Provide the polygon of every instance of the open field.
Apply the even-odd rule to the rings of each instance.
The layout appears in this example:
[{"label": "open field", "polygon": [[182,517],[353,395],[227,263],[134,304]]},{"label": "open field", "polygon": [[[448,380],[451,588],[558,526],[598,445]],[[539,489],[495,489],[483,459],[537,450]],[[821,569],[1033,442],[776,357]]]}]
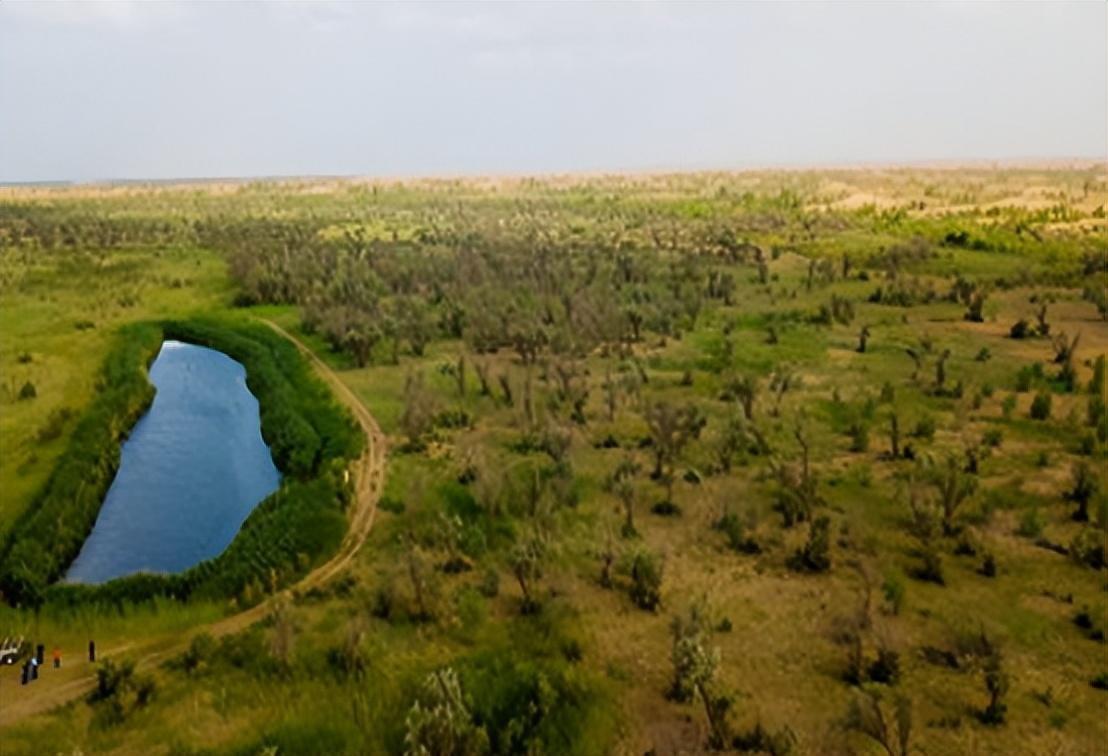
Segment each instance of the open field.
[{"label": "open field", "polygon": [[[341,569],[251,614],[261,622],[213,640],[203,633],[246,601],[245,596],[0,608],[0,637],[14,630],[62,644],[74,662],[90,633],[105,647],[189,648],[100,696],[4,723],[3,753],[371,753],[415,751],[466,753],[1102,753],[1108,738],[1108,589],[1104,356],[1108,349],[1108,184],[1102,164],[397,181],[340,180],[204,185],[0,189],[0,543],[28,515],[83,413],[98,397],[95,375],[123,324],[154,319],[247,314],[272,321],[314,351],[388,436],[387,474],[375,519],[355,521],[360,549],[344,548]],[[0,705],[22,694],[7,672],[0,681]],[[46,670],[33,695],[61,683]]]}]

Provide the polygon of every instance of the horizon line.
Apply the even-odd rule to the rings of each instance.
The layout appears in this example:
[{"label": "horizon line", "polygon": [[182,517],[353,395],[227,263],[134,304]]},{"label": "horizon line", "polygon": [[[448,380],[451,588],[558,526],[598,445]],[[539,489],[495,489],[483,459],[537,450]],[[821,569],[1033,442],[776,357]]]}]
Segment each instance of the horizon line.
[{"label": "horizon line", "polygon": [[458,172],[395,174],[339,173],[272,174],[156,177],[127,177],[80,179],[0,180],[0,188],[76,188],[154,185],[165,186],[240,183],[302,183],[336,181],[358,181],[374,183],[400,183],[426,181],[520,180],[580,177],[584,178],[712,174],[737,174],[770,171],[793,172],[826,171],[854,171],[890,169],[929,169],[952,170],[974,168],[1017,168],[1038,169],[1090,168],[1099,163],[1108,172],[1108,156],[1065,155],[992,158],[934,158],[903,160],[862,160],[753,163],[741,166],[697,167],[670,167],[664,166],[629,168],[520,171]]}]

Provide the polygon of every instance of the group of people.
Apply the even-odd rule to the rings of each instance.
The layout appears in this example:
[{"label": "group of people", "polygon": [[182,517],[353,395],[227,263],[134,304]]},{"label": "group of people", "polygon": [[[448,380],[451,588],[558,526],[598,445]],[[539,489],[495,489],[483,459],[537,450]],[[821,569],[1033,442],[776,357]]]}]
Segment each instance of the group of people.
[{"label": "group of people", "polygon": [[[39,667],[44,665],[45,659],[45,644],[38,644],[34,652],[23,664],[21,675],[21,684],[26,685],[33,681],[38,679]],[[62,656],[60,648],[55,646],[52,653],[53,666],[56,671],[62,667]],[[88,648],[89,662],[95,662],[96,651],[95,642],[90,640]]]}]

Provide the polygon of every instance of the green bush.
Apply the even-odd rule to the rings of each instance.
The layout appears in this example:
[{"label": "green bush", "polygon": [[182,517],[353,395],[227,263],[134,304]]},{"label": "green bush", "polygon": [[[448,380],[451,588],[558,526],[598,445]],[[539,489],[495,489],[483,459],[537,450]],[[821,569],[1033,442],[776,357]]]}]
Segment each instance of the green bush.
[{"label": "green bush", "polygon": [[920,439],[929,441],[933,439],[936,429],[936,424],[934,418],[929,415],[923,415],[917,422],[915,427],[912,432],[912,436]]},{"label": "green bush", "polygon": [[631,579],[630,594],[632,600],[639,608],[649,611],[655,611],[661,603],[661,587],[664,566],[661,557],[641,549],[632,556],[629,570]]},{"label": "green bush", "polygon": [[1049,392],[1041,391],[1036,394],[1033,400],[1030,409],[1030,418],[1036,420],[1046,420],[1050,418],[1052,407],[1052,396]]}]

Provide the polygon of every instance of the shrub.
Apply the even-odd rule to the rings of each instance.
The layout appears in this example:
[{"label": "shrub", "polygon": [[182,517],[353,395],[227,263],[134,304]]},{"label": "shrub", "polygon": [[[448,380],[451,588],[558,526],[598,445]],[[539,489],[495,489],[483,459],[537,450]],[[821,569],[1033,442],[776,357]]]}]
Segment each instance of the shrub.
[{"label": "shrub", "polygon": [[481,581],[478,587],[479,592],[484,596],[488,598],[494,598],[499,594],[500,572],[493,568],[489,568],[484,573]]},{"label": "shrub", "polygon": [[885,600],[890,612],[895,615],[900,613],[904,602],[907,587],[899,572],[891,569],[885,576],[882,586],[882,592]]},{"label": "shrub", "polygon": [[1021,393],[1029,391],[1035,383],[1042,383],[1045,378],[1041,364],[1036,362],[1030,365],[1026,365],[1019,370],[1016,377],[1016,391]]},{"label": "shrub", "polygon": [[629,592],[632,600],[639,608],[649,611],[655,611],[661,603],[661,587],[663,576],[664,566],[661,558],[651,552],[640,550],[633,555],[629,569],[631,580]]},{"label": "shrub", "polygon": [[46,443],[60,437],[65,425],[74,414],[70,408],[65,407],[52,410],[46,422],[38,431],[35,436],[35,441],[40,444]]},{"label": "shrub", "polygon": [[651,512],[660,516],[677,516],[681,514],[681,507],[672,501],[668,500],[659,501],[652,505]]},{"label": "shrub", "polygon": [[878,656],[870,665],[867,671],[867,675],[871,681],[884,684],[895,684],[899,678],[900,672],[899,655],[896,651],[883,647],[878,649]]},{"label": "shrub", "polygon": [[717,529],[724,533],[729,548],[738,552],[752,554],[760,552],[760,547],[756,540],[746,535],[744,526],[739,516],[732,512],[727,512],[714,524]]},{"label": "shrub", "polygon": [[915,571],[914,576],[918,579],[927,582],[931,582],[940,585],[945,585],[945,579],[943,571],[941,555],[933,544],[927,543],[920,552],[921,564]]},{"label": "shrub", "polygon": [[21,387],[18,393],[18,400],[28,400],[36,398],[37,392],[35,385],[31,381],[27,380]]},{"label": "shrub", "polygon": [[849,434],[851,438],[851,445],[850,449],[852,452],[861,453],[868,451],[869,447],[869,428],[864,422],[854,422],[849,429]]},{"label": "shrub", "polygon": [[983,668],[985,688],[989,696],[989,701],[985,709],[980,713],[980,718],[983,723],[993,725],[999,725],[1004,723],[1006,717],[1007,707],[1004,700],[1009,690],[1010,682],[1007,674],[1004,670],[1000,648],[993,643],[987,643],[988,651],[985,656]]},{"label": "shrub", "polygon": [[1076,504],[1077,508],[1071,517],[1076,521],[1085,522],[1089,520],[1088,504],[1098,495],[1100,486],[1099,481],[1087,463],[1081,462],[1073,468],[1072,477],[1073,481],[1072,488],[1064,494],[1065,499]]},{"label": "shrub", "polygon": [[476,723],[456,673],[450,667],[430,674],[425,681],[419,696],[412,706],[405,721],[406,733],[404,740],[407,754],[441,754],[445,756],[475,756],[489,751],[489,737],[485,728]]},{"label": "shrub", "polygon": [[187,674],[193,674],[199,671],[211,661],[216,649],[216,643],[213,637],[207,632],[203,632],[193,638],[188,648],[181,657],[180,666]]},{"label": "shrub", "polygon": [[1031,404],[1030,411],[1031,419],[1043,421],[1050,418],[1052,406],[1052,396],[1049,392],[1041,391],[1036,394]]},{"label": "shrub", "polygon": [[1001,429],[997,428],[989,428],[983,435],[983,443],[987,446],[993,448],[999,448],[1003,439],[1003,433]]},{"label": "shrub", "polygon": [[1010,328],[1010,337],[1014,339],[1025,339],[1032,335],[1032,331],[1031,324],[1025,319],[1020,319]]},{"label": "shrub", "polygon": [[1038,506],[1033,506],[1025,510],[1020,518],[1019,524],[1016,531],[1018,535],[1027,538],[1037,538],[1042,534],[1045,524]]},{"label": "shrub", "polygon": [[997,569],[995,557],[992,553],[987,552],[984,556],[981,568],[979,570],[982,575],[989,578],[994,578],[997,574]]},{"label": "shrub", "polygon": [[1101,569],[1105,567],[1105,548],[1103,531],[1090,527],[1085,527],[1077,534],[1071,542],[1069,549],[1070,556],[1077,563],[1095,569]]},{"label": "shrub", "polygon": [[915,427],[912,432],[912,436],[920,439],[929,441],[933,439],[936,429],[936,424],[934,418],[930,415],[923,415],[917,422]]},{"label": "shrub", "polygon": [[102,728],[122,723],[132,711],[146,706],[154,697],[157,685],[151,676],[135,674],[134,663],[128,659],[117,664],[109,658],[99,663],[96,672],[96,685],[89,697],[89,702],[95,706],[94,722]]},{"label": "shrub", "polygon": [[404,514],[406,507],[405,503],[401,500],[392,496],[385,495],[380,498],[378,504],[378,509],[395,514]]},{"label": "shrub", "polygon": [[1087,386],[1088,393],[1098,397],[1103,397],[1106,389],[1106,360],[1105,355],[1101,354],[1097,358],[1094,363],[1094,372]]},{"label": "shrub", "polygon": [[880,396],[880,402],[885,403],[890,403],[894,401],[895,395],[895,390],[891,382],[887,381],[882,386]]}]

